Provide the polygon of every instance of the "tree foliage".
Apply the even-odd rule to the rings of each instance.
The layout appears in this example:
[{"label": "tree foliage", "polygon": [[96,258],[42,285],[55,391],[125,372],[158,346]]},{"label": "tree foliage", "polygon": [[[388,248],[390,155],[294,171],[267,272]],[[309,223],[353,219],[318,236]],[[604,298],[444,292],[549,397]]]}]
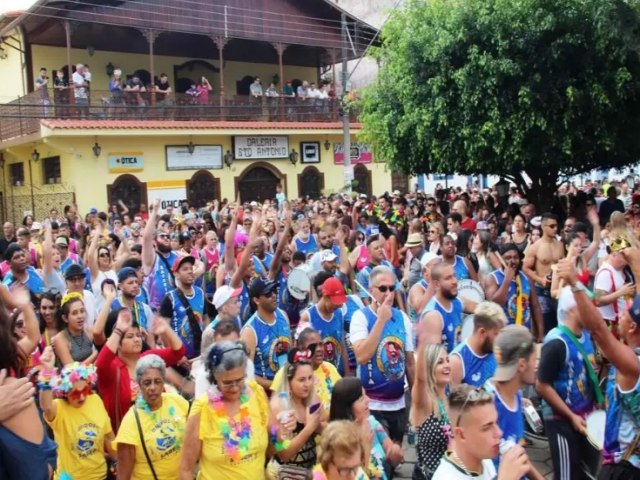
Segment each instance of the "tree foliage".
[{"label": "tree foliage", "polygon": [[599,168],[621,167],[638,161],[640,154],[640,25],[634,5],[618,0],[412,0],[393,14],[381,32],[382,46],[372,52],[381,65],[376,81],[364,93],[362,100],[363,138],[396,170],[411,174],[438,172],[478,173],[504,175],[525,188],[522,171],[530,177],[532,194],[545,195],[555,188],[559,178]]}]

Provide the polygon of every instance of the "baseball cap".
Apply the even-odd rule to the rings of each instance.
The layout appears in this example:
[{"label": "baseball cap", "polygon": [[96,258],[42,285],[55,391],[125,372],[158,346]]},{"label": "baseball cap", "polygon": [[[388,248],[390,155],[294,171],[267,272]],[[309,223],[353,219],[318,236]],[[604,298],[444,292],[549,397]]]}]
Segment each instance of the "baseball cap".
[{"label": "baseball cap", "polygon": [[431,262],[436,259],[437,259],[441,258],[436,254],[432,252],[425,252],[421,258],[420,263],[422,267],[423,268]]},{"label": "baseball cap", "polygon": [[320,262],[329,262],[334,261],[338,258],[337,257],[333,251],[328,249],[324,249],[320,254]]},{"label": "baseball cap", "polygon": [[338,278],[333,277],[328,279],[323,283],[322,288],[322,295],[328,297],[334,305],[343,305],[346,301],[346,296],[344,288],[342,284]]},{"label": "baseball cap", "polygon": [[180,243],[181,243],[192,238],[191,234],[188,231],[184,231],[186,232],[182,232],[179,236],[179,239]]},{"label": "baseball cap", "polygon": [[405,246],[408,247],[412,247],[419,246],[423,244],[423,239],[421,234],[416,232],[409,234],[406,243],[405,241]]},{"label": "baseball cap", "polygon": [[59,236],[55,241],[55,245],[66,247],[70,246],[67,238],[63,236]]},{"label": "baseball cap", "polygon": [[68,280],[75,277],[85,277],[85,272],[81,265],[77,264],[74,263],[69,266],[65,272],[64,277],[65,275],[65,280]]},{"label": "baseball cap", "polygon": [[562,289],[558,299],[557,308],[557,312],[558,324],[561,325],[565,324],[566,319],[570,310],[577,307],[573,292],[572,291],[570,286],[566,286],[562,288]]},{"label": "baseball cap", "polygon": [[130,267],[123,267],[118,273],[118,282],[121,283],[127,280],[128,278],[137,276],[136,271],[134,268]]},{"label": "baseball cap", "polygon": [[260,278],[254,280],[251,284],[249,288],[249,294],[250,298],[254,298],[261,295],[265,295],[277,290],[278,286],[277,282],[273,281],[266,281]]},{"label": "baseball cap", "polygon": [[234,289],[226,285],[224,285],[217,289],[213,297],[213,304],[218,311],[226,302],[232,298],[237,297],[242,293],[242,288],[238,288]]},{"label": "baseball cap", "polygon": [[89,210],[90,215],[91,214],[97,214],[98,212],[97,208],[93,207]]},{"label": "baseball cap", "polygon": [[186,256],[182,256],[177,258],[173,263],[172,267],[172,271],[175,273],[180,268],[182,264],[187,263],[187,262],[192,264],[190,265],[195,265],[195,258],[192,256],[188,255]]},{"label": "baseball cap", "polygon": [[494,346],[494,355],[497,363],[497,367],[494,376],[495,381],[510,381],[516,373],[518,368],[518,362],[521,358],[527,359],[534,350],[534,345],[533,336],[527,328],[521,325],[509,325],[502,330],[495,339]]},{"label": "baseball cap", "polygon": [[640,295],[636,294],[632,300],[631,300],[628,308],[628,312],[632,319],[635,323],[640,324]]}]

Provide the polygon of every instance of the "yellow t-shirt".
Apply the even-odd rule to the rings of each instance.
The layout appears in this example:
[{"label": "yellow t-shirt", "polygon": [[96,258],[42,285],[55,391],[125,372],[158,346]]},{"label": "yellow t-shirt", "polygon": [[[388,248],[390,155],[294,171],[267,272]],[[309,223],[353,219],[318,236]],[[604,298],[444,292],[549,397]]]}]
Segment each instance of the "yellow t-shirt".
[{"label": "yellow t-shirt", "polygon": [[71,478],[80,478],[88,480],[103,480],[106,474],[106,465],[104,444],[106,435],[112,432],[110,420],[102,401],[98,395],[92,393],[86,399],[84,404],[78,408],[72,406],[64,399],[54,399],[57,409],[56,416],[51,422],[47,421],[54,433],[55,440],[58,444],[58,467],[55,477],[57,480],[62,472],[67,472]]},{"label": "yellow t-shirt", "polygon": [[[146,446],[150,459],[158,478],[178,478],[181,452],[185,426],[189,408],[188,402],[178,394],[164,392],[162,396],[162,407],[156,411],[148,413],[138,408],[138,413]],[[135,462],[131,478],[133,480],[154,480],[143,450],[134,411],[135,407],[133,405],[124,416],[116,438],[116,444],[122,443],[135,446]]]},{"label": "yellow t-shirt", "polygon": [[[240,479],[255,480],[264,480],[265,476],[266,451],[269,443],[268,424],[269,407],[265,391],[254,381],[249,381],[245,384],[249,390],[249,400],[248,407],[251,426],[251,435],[249,441],[249,449],[246,455],[237,463],[225,453],[223,442],[223,436],[220,430],[219,422],[206,394],[197,399],[192,406],[191,416],[200,414],[199,431],[199,438],[202,442],[198,480],[236,480]],[[233,419],[239,421],[240,417],[239,412]]]},{"label": "yellow t-shirt", "polygon": [[[330,408],[331,395],[336,382],[342,378],[334,365],[325,361],[318,369],[314,370],[315,384],[317,397],[321,401],[326,412],[328,413]],[[272,392],[279,392],[282,388],[283,371],[284,367],[279,369],[273,380],[270,388]]]}]

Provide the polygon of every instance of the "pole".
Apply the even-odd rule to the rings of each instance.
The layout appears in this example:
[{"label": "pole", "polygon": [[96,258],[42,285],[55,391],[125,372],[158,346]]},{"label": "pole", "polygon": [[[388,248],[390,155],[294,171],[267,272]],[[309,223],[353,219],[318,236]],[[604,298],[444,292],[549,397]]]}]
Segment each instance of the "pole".
[{"label": "pole", "polygon": [[37,218],[36,215],[35,208],[34,187],[33,182],[32,163],[32,159],[29,159],[29,171],[30,183],[31,205],[31,213],[33,217],[33,218]]},{"label": "pole", "polygon": [[348,27],[346,14],[344,12],[341,17],[342,31],[342,93],[343,115],[342,119],[343,123],[343,156],[344,178],[344,185],[346,193],[351,193],[351,184],[354,178],[353,167],[351,164],[351,158],[350,154],[351,150],[350,125],[350,121],[348,107],[348,63],[347,58],[348,54],[347,43],[347,29]]}]

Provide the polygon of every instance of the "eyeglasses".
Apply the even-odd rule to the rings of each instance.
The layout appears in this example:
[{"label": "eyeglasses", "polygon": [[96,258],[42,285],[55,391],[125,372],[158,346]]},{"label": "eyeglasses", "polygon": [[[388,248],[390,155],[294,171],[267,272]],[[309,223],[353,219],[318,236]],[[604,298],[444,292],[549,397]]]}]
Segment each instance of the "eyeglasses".
[{"label": "eyeglasses", "polygon": [[473,404],[477,402],[483,402],[487,401],[492,400],[492,395],[483,388],[479,387],[469,391],[460,409],[460,413],[457,419],[456,423],[456,427],[458,427],[460,423],[462,417],[465,412],[467,407],[469,403]]},{"label": "eyeglasses", "polygon": [[388,285],[390,286],[384,285],[374,287],[377,289],[381,292],[384,293],[390,292],[394,292],[396,287],[394,286],[396,285]]},{"label": "eyeglasses", "polygon": [[166,234],[160,234],[156,236],[158,237],[156,238],[164,240],[168,240],[170,239],[170,235]]},{"label": "eyeglasses", "polygon": [[233,388],[234,387],[238,387],[243,385],[246,379],[246,376],[244,376],[240,378],[235,380],[224,381],[220,381],[219,383],[220,387],[227,389]]}]

